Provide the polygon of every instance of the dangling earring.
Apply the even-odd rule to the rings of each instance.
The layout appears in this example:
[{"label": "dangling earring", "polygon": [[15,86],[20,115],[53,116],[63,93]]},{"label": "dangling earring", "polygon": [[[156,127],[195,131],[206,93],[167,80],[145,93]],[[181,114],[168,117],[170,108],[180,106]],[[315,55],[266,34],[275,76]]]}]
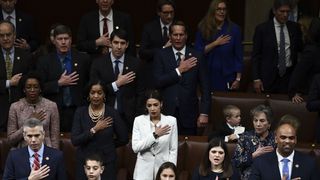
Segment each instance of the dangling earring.
[{"label": "dangling earring", "polygon": [[87,100],[90,104],[91,100],[90,102],[90,97],[88,95]]},{"label": "dangling earring", "polygon": [[103,96],[103,101],[106,102],[106,98],[104,97]]}]

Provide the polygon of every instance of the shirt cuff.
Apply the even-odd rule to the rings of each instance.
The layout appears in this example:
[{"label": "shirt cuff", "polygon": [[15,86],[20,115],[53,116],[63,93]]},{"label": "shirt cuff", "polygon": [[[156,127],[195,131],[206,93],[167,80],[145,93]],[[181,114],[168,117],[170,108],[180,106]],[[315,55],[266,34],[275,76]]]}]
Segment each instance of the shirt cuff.
[{"label": "shirt cuff", "polygon": [[181,78],[181,73],[179,71],[177,67],[176,69],[175,69],[179,77],[180,76]]},{"label": "shirt cuff", "polygon": [[112,83],[112,87],[115,93],[116,92],[119,90],[115,82]]},{"label": "shirt cuff", "polygon": [[228,142],[228,136],[225,136],[224,141],[227,142]]},{"label": "shirt cuff", "polygon": [[10,80],[6,80],[6,88],[9,88],[10,86]]}]

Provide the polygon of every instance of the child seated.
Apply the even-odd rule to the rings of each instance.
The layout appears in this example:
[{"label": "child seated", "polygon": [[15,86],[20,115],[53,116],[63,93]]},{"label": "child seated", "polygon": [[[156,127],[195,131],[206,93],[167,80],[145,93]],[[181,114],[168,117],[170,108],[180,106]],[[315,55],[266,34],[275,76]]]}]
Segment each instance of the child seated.
[{"label": "child seated", "polygon": [[245,130],[245,128],[241,126],[240,127],[241,115],[240,109],[237,106],[233,105],[228,105],[223,109],[223,113],[225,118],[225,122],[219,127],[217,131],[210,134],[209,137],[209,142],[212,138],[217,137],[224,139],[225,142],[235,142],[238,140],[239,136],[239,134],[242,134]]}]

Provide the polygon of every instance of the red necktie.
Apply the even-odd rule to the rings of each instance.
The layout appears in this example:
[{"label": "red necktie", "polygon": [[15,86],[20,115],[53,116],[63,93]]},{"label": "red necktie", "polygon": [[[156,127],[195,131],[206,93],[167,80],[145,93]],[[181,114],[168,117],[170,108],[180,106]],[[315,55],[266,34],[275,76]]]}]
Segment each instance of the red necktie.
[{"label": "red necktie", "polygon": [[33,156],[34,156],[33,165],[34,166],[32,166],[34,170],[38,170],[40,167],[39,154],[35,152]]},{"label": "red necktie", "polygon": [[104,21],[103,26],[103,34],[109,33],[108,32],[108,27],[107,22],[107,18],[103,18],[103,23]]}]

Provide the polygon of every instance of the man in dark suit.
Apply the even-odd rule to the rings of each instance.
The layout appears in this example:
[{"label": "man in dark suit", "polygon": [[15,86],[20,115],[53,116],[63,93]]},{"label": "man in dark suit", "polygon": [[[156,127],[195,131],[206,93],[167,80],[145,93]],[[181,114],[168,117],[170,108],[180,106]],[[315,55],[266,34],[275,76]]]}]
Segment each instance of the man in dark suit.
[{"label": "man in dark suit", "polygon": [[90,57],[71,48],[72,40],[72,36],[70,28],[64,25],[58,25],[54,30],[54,44],[56,48],[56,51],[42,57],[38,60],[37,69],[43,78],[44,85],[43,96],[57,103],[59,109],[60,119],[60,129],[64,132],[69,132],[72,126],[73,116],[76,107],[83,105],[87,99],[83,93],[83,91],[89,79],[90,67]]},{"label": "man in dark suit", "polygon": [[[178,130],[179,134],[184,135],[196,135],[197,131],[197,126],[205,126],[208,122],[208,115],[210,108],[210,104],[211,100],[209,90],[209,86],[206,62],[202,55],[198,53],[194,50],[186,46],[187,36],[186,26],[182,21],[172,22],[169,31],[169,36],[172,46],[163,49],[157,52],[154,58],[154,72],[156,87],[160,89],[163,97],[163,113],[167,115],[172,115],[177,118]],[[197,90],[198,85],[200,85],[201,99],[200,107],[199,109]]]},{"label": "man in dark suit", "polygon": [[143,78],[144,84],[146,88],[154,88],[154,79],[152,70],[153,62],[154,55],[157,50],[171,46],[171,43],[168,37],[169,28],[174,19],[174,15],[175,5],[172,0],[158,0],[157,7],[157,13],[159,17],[156,18],[144,26],[141,39],[139,54],[142,61],[141,73],[145,75],[141,78]]},{"label": "man in dark suit", "polygon": [[131,131],[132,129],[134,117],[136,116],[137,111],[141,114],[141,98],[143,94],[144,90],[141,84],[142,83],[139,78],[139,60],[125,53],[126,49],[127,49],[129,44],[128,40],[128,34],[123,29],[113,30],[110,37],[111,45],[111,52],[106,55],[94,60],[91,68],[90,77],[91,80],[100,80],[107,84],[107,93],[106,102],[109,106],[113,107],[118,111],[124,121],[125,120],[127,122],[128,130]]},{"label": "man in dark suit", "polygon": [[291,0],[275,0],[274,3],[273,10],[275,17],[272,19],[257,26],[255,30],[253,41],[252,64],[254,87],[255,91],[259,93],[263,91],[274,93],[287,93],[289,80],[293,69],[297,61],[297,53],[302,49],[302,36],[300,28],[298,24],[288,20],[288,16],[291,9]]},{"label": "man in dark suit", "polygon": [[15,5],[17,2],[17,0],[0,0],[1,10],[2,8],[2,13],[0,13],[0,20],[7,20],[13,23],[16,29],[16,36],[15,47],[20,47],[18,48],[29,50],[32,52],[36,50],[39,44],[37,35],[35,30],[34,29],[34,22],[32,17],[31,16],[20,11],[15,9]]},{"label": "man in dark suit", "polygon": [[300,179],[315,180],[320,178],[319,169],[314,158],[295,150],[294,149],[297,142],[297,138],[296,134],[298,127],[298,122],[296,118],[290,115],[286,115],[281,118],[277,127],[276,132],[275,141],[277,145],[276,151],[264,154],[253,160],[252,171],[251,175],[249,180],[262,180],[279,179],[283,180]]},{"label": "man in dark suit", "polygon": [[58,180],[65,180],[67,179],[64,165],[64,161],[62,152],[56,149],[47,146],[43,144],[45,135],[42,122],[40,120],[33,118],[26,120],[23,127],[23,136],[28,145],[27,147],[19,148],[21,149],[12,150],[9,154],[7,158],[3,178],[4,180],[19,179],[38,180],[43,179]]},{"label": "man in dark suit", "polygon": [[31,59],[31,54],[27,52],[22,49],[14,47],[14,43],[16,36],[14,26],[11,22],[3,20],[5,21],[0,21],[0,44],[1,48],[0,55],[0,115],[1,113],[0,120],[0,132],[6,131],[7,127],[7,123],[8,115],[10,104],[18,100],[22,95],[22,91],[18,88],[18,84],[23,74],[25,74],[29,71],[30,67]]},{"label": "man in dark suit", "polygon": [[93,11],[86,14],[82,17],[78,30],[78,39],[77,48],[81,51],[83,51],[95,56],[103,54],[107,54],[110,50],[111,46],[110,35],[114,29],[124,29],[128,33],[129,39],[129,45],[128,52],[133,56],[135,56],[135,48],[133,32],[131,19],[129,15],[125,13],[114,10],[112,7],[114,0],[95,0],[99,7],[99,11]]}]

